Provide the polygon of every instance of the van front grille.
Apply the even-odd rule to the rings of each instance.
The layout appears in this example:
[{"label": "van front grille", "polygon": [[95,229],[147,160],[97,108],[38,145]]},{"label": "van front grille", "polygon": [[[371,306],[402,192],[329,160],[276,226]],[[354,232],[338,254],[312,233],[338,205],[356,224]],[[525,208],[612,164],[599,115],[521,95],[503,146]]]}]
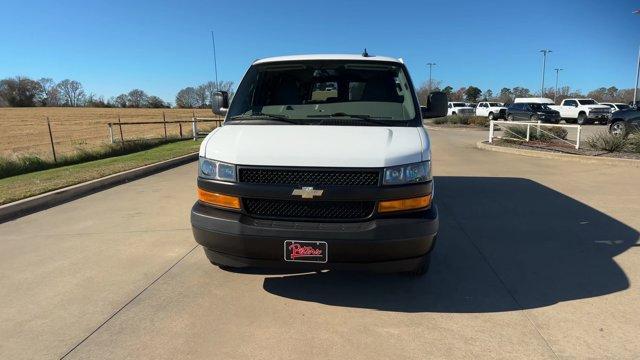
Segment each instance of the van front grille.
[{"label": "van front grille", "polygon": [[350,220],[365,219],[372,215],[375,207],[375,201],[324,201],[302,200],[284,200],[243,198],[245,211],[251,216],[274,219],[291,220]]},{"label": "van front grille", "polygon": [[239,182],[243,183],[276,185],[311,186],[375,186],[379,184],[380,174],[379,170],[338,170],[332,169],[328,170],[320,169],[289,169],[267,168],[239,168]]}]

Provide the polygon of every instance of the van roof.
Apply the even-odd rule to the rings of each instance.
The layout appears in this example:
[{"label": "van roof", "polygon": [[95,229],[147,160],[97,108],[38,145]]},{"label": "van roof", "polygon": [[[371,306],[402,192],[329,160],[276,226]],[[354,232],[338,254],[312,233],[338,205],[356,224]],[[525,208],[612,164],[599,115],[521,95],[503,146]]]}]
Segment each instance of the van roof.
[{"label": "van roof", "polygon": [[349,54],[308,54],[304,55],[292,55],[272,57],[265,58],[254,61],[253,64],[258,64],[275,62],[296,61],[328,60],[341,60],[364,61],[383,61],[388,62],[403,63],[402,59],[398,59],[384,56],[370,56],[366,57],[361,55]]}]

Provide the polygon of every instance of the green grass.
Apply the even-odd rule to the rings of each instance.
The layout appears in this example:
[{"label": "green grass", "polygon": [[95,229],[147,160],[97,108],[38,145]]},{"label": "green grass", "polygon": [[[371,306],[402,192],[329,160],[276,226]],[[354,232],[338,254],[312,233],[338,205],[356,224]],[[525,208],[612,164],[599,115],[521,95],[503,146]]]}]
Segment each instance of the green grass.
[{"label": "green grass", "polygon": [[123,144],[118,143],[110,144],[106,144],[95,148],[89,149],[78,147],[74,153],[61,156],[59,156],[56,163],[53,159],[43,159],[35,155],[21,155],[10,158],[0,157],[0,179],[17,175],[75,164],[127,154],[141,151],[156,147],[162,144],[181,140],[177,138],[170,138],[166,140],[163,139],[159,140],[141,139],[128,141]]},{"label": "green grass", "polygon": [[4,204],[50,191],[84,182],[131,169],[184,155],[198,151],[201,141],[185,140],[159,145],[143,151],[86,162],[8,177],[0,179],[0,204]]}]

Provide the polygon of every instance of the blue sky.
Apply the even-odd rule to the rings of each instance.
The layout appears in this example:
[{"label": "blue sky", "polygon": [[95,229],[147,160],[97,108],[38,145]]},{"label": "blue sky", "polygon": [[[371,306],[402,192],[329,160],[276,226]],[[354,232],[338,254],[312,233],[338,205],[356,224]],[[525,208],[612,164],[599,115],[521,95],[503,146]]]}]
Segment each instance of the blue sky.
[{"label": "blue sky", "polygon": [[4,35],[0,49],[0,77],[20,75],[33,77],[72,78],[82,82],[87,91],[107,97],[138,88],[173,102],[175,93],[183,87],[213,80],[212,52],[210,30],[216,31],[219,79],[238,82],[253,59],[276,55],[306,53],[360,53],[365,46],[370,53],[404,58],[416,85],[426,81],[428,73],[426,62],[436,62],[433,77],[456,88],[471,85],[496,91],[503,87],[524,86],[536,91],[540,88],[542,58],[539,49],[546,48],[554,50],[548,57],[547,86],[554,85],[554,67],[562,67],[560,84],[587,91],[600,86],[633,87],[637,54],[640,43],[640,16],[631,13],[640,7],[640,2],[620,0],[548,1],[322,1],[167,1],[24,1],[1,0],[2,17],[0,32]]}]

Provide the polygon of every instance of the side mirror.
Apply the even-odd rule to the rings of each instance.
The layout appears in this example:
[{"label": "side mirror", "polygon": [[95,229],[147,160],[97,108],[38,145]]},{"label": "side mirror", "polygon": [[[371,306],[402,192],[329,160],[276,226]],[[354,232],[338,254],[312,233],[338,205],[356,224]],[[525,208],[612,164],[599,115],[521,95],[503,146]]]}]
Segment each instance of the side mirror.
[{"label": "side mirror", "polygon": [[429,94],[427,100],[426,109],[423,113],[423,118],[432,118],[443,117],[447,115],[448,99],[446,93],[442,92],[433,92]]},{"label": "side mirror", "polygon": [[219,91],[213,94],[212,105],[212,110],[214,114],[219,115],[226,115],[229,105],[229,99],[228,92],[224,91]]}]

